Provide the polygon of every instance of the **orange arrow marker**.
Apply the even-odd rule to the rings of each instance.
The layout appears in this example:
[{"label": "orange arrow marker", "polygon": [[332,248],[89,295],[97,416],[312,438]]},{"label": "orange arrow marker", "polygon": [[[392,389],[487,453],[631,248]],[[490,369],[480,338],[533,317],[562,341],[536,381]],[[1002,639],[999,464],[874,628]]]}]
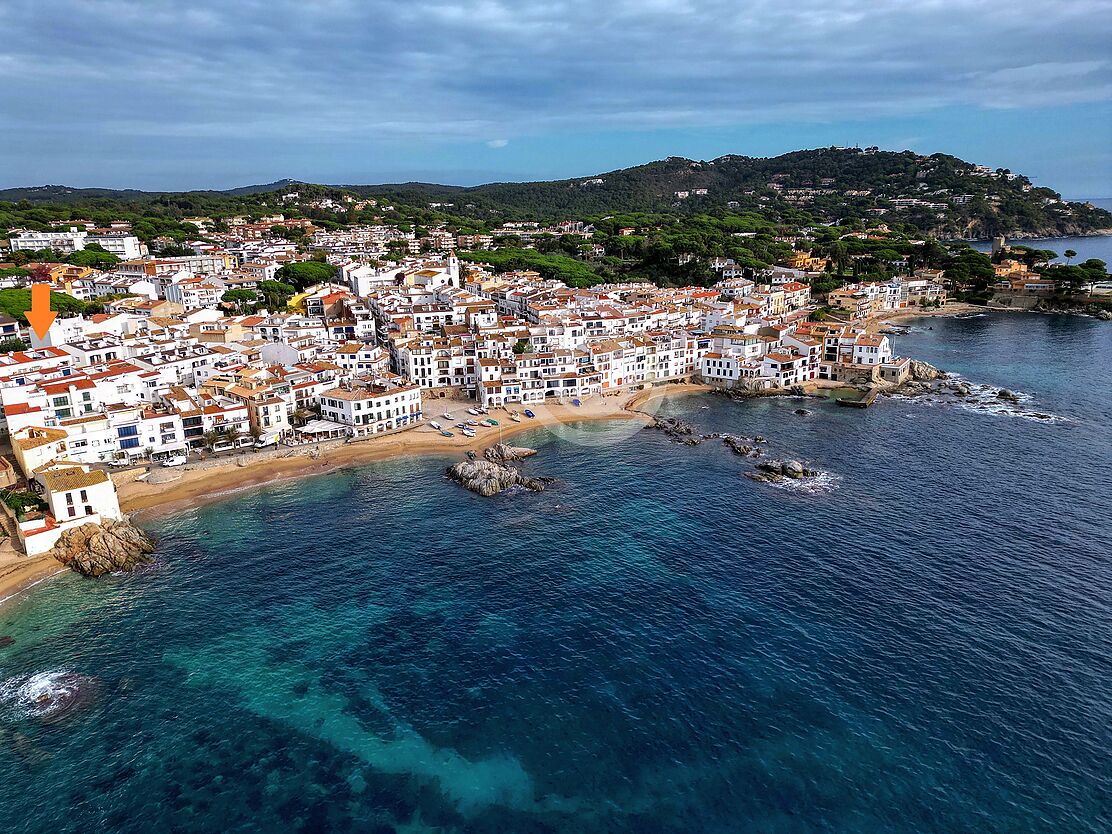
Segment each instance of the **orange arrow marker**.
[{"label": "orange arrow marker", "polygon": [[52,324],[56,318],[57,313],[50,310],[50,291],[49,284],[40,282],[31,284],[32,301],[31,308],[26,314],[27,320],[40,340],[44,340]]}]

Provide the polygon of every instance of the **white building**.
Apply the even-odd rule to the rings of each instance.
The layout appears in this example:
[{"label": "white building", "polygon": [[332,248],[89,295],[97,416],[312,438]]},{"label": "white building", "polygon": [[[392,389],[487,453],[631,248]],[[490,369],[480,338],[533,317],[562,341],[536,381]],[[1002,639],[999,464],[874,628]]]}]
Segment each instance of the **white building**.
[{"label": "white building", "polygon": [[414,426],[423,419],[421,389],[418,385],[400,385],[377,382],[366,385],[355,385],[336,388],[323,392],[320,399],[321,413],[324,419],[346,426],[352,436],[362,437]]},{"label": "white building", "polygon": [[25,231],[11,237],[11,247],[13,251],[19,250],[36,251],[46,249],[51,249],[64,254],[68,254],[85,249],[88,233],[83,230],[79,231],[73,226],[69,231],[53,232]]}]

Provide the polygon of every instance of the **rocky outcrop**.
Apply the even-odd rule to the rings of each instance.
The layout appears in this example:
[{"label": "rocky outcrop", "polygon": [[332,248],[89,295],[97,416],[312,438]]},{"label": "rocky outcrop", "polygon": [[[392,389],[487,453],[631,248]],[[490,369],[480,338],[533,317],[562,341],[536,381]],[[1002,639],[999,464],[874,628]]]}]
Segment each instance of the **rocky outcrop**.
[{"label": "rocky outcrop", "polygon": [[694,427],[682,420],[666,417],[656,417],[651,427],[661,431],[672,441],[689,445],[696,445],[701,442],[702,437],[696,434]]},{"label": "rocky outcrop", "polygon": [[776,482],[786,479],[798,480],[808,477],[814,477],[820,474],[817,470],[811,469],[798,460],[790,460],[784,461],[774,460],[760,463],[756,465],[755,471],[746,473],[747,477],[757,481],[770,482]]},{"label": "rocky outcrop", "polygon": [[155,548],[155,542],[149,535],[129,522],[108,519],[99,524],[89,523],[63,532],[49,554],[75,571],[86,576],[100,576],[110,572],[131,570],[137,566],[151,561],[151,555]]},{"label": "rocky outcrop", "polygon": [[918,360],[910,360],[909,367],[910,380],[916,382],[930,382],[942,378],[946,375],[943,371],[924,361]]},{"label": "rocky outcrop", "polygon": [[490,497],[513,487],[520,487],[532,491],[543,491],[547,484],[554,482],[554,478],[526,476],[513,467],[487,460],[466,460],[448,467],[447,476],[471,491],[483,496]]},{"label": "rocky outcrop", "polygon": [[[722,438],[724,444],[737,455],[745,457],[760,457],[763,453],[761,449],[742,438],[730,435],[724,435]],[[753,443],[758,442],[754,439]]]},{"label": "rocky outcrop", "polygon": [[524,447],[513,447],[503,443],[499,443],[486,449],[483,454],[487,461],[501,464],[520,460],[538,454],[535,449]]}]

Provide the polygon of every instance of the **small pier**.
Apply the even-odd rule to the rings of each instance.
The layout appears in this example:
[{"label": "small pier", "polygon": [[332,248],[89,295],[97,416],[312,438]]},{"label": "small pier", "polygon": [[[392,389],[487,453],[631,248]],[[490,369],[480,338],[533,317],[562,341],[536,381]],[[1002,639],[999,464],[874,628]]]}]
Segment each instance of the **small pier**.
[{"label": "small pier", "polygon": [[840,397],[836,399],[837,406],[860,408],[867,408],[874,403],[879,393],[879,388],[876,386],[871,386],[860,398],[846,397]]}]

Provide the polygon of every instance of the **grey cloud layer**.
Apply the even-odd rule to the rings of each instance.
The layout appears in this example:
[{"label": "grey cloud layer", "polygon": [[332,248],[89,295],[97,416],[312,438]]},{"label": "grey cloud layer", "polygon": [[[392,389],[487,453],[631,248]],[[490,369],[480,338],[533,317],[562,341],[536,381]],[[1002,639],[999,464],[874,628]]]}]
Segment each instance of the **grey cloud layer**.
[{"label": "grey cloud layer", "polygon": [[902,2],[658,0],[510,2],[383,2],[379,0],[132,2],[128,0],[0,0],[0,105],[7,124],[27,130],[56,130],[79,119],[90,132],[106,137],[284,137],[308,132],[316,142],[404,138],[492,140],[548,130],[728,125],[744,121],[829,120],[915,113],[950,105],[1018,107],[1112,99],[1112,3],[1099,0]]}]

